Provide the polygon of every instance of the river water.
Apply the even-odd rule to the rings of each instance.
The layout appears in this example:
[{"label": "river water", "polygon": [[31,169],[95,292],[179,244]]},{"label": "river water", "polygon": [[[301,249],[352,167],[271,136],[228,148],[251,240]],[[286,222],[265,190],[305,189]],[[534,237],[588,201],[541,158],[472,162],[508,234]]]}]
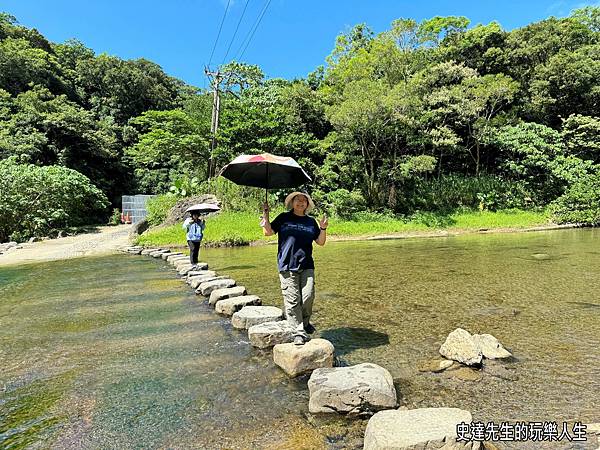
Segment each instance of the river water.
[{"label": "river water", "polygon": [[[0,448],[274,448],[359,448],[366,420],[318,417],[308,414],[307,376],[290,381],[272,362],[271,353],[250,347],[245,333],[232,328],[228,319],[217,315],[181,281],[163,260],[130,255],[115,255],[0,268]],[[320,335],[335,344],[338,365],[373,362],[387,368],[395,379],[400,404],[409,407],[454,406],[471,411],[476,421],[513,421],[600,422],[600,230],[587,229],[389,241],[333,242],[315,250],[317,294],[313,321]],[[460,326],[473,333],[493,333],[515,356],[496,366],[496,372],[480,371],[477,381],[459,380],[447,373],[418,372],[420,363],[438,357],[438,350],[448,333]],[[276,246],[202,250],[200,258],[221,274],[230,275],[269,305],[281,305],[275,261]],[[515,446],[503,444],[504,448],[543,448],[535,444]],[[560,444],[544,448],[573,448]]]}]

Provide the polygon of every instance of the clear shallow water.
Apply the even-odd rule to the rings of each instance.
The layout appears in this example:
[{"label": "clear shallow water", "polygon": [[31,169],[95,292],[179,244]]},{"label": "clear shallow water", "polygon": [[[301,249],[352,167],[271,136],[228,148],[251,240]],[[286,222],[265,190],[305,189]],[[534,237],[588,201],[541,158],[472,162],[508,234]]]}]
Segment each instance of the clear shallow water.
[{"label": "clear shallow water", "polygon": [[[127,255],[56,262],[0,269],[0,447],[67,448],[317,448],[321,445],[353,447],[363,432],[365,421],[325,420],[308,416],[306,378],[288,380],[271,362],[270,352],[253,350],[247,343],[245,334],[232,329],[228,319],[219,317],[196,297],[164,261]],[[600,422],[600,268],[599,230],[570,230],[552,232],[409,240],[331,243],[315,250],[317,285],[314,321],[321,336],[333,341],[341,365],[372,361],[388,369],[396,381],[400,403],[412,407],[455,406],[471,410],[476,421],[565,421]],[[443,374],[420,373],[416,365],[435,356],[446,335],[459,325],[473,333],[493,333],[516,357],[506,364],[519,380],[509,381],[485,374],[479,382],[458,381]],[[200,257],[221,274],[228,274],[271,305],[280,305],[274,246],[202,250]]]}]

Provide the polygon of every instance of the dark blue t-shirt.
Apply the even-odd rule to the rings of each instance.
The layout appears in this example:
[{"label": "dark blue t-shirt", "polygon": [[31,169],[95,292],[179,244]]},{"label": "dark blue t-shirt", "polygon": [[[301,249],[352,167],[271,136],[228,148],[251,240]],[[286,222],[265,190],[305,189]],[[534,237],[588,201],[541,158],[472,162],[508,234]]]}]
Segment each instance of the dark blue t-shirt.
[{"label": "dark blue t-shirt", "polygon": [[280,272],[285,271],[290,271],[295,272],[306,269],[314,269],[314,262],[312,256],[312,242],[317,239],[320,233],[320,229],[315,219],[308,216],[297,216],[292,211],[279,214],[271,224],[272,230],[278,234],[278,268]]}]

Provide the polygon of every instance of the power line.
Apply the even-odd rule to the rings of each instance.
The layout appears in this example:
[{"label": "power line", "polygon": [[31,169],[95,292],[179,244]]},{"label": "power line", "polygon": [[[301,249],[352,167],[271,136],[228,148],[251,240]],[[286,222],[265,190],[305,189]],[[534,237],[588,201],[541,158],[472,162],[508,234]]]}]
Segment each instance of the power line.
[{"label": "power line", "polygon": [[211,61],[212,63],[212,58],[214,54],[217,45],[222,29],[229,7],[231,0],[228,0],[224,14],[222,19],[214,45],[209,60],[208,66],[210,66]]},{"label": "power line", "polygon": [[232,37],[224,57],[221,64],[225,64],[224,63],[228,55],[232,45],[234,41],[241,23],[246,11],[247,7],[249,3],[249,0],[246,0],[246,2],[243,10]]},{"label": "power line", "polygon": [[[256,23],[249,33],[245,46],[244,46],[245,38],[238,50],[239,56],[235,59],[240,60],[248,47],[260,23],[266,12],[268,7],[270,4],[271,0],[267,0],[266,3],[257,19]],[[242,51],[242,47],[245,47],[243,49]],[[240,52],[241,49],[241,54]]]}]

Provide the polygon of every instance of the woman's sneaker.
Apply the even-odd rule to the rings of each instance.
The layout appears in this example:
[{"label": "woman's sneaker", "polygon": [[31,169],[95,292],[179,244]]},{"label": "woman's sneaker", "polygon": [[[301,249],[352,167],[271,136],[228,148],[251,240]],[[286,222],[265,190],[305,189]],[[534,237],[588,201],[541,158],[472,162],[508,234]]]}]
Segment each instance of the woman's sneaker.
[{"label": "woman's sneaker", "polygon": [[304,327],[306,333],[311,334],[312,334],[317,331],[316,330],[315,327],[311,324],[310,323]]},{"label": "woman's sneaker", "polygon": [[296,336],[294,339],[293,344],[299,346],[304,345],[304,340],[302,336]]}]

